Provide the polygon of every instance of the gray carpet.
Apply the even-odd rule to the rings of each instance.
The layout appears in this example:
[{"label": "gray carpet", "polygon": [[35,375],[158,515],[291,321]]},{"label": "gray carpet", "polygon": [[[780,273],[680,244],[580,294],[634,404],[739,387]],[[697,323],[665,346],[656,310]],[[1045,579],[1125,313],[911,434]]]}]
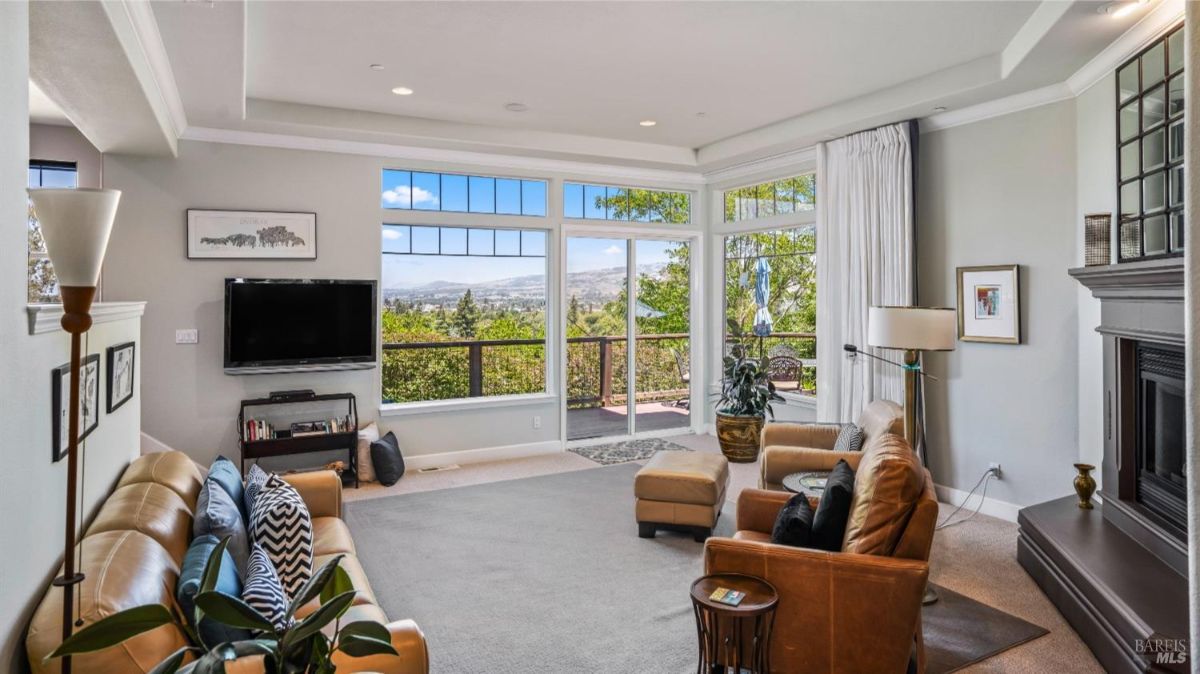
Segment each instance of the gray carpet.
[{"label": "gray carpet", "polygon": [[569,451],[602,465],[609,465],[649,459],[658,451],[694,451],[686,447],[661,438],[641,438],[611,443],[569,448]]},{"label": "gray carpet", "polygon": [[[628,463],[578,471],[347,503],[346,520],[354,534],[359,556],[382,606],[391,619],[416,619],[428,638],[432,672],[438,674],[533,672],[560,673],[614,671],[678,673],[695,672],[695,631],[688,593],[689,584],[702,573],[702,546],[686,535],[660,531],[656,540],[638,539],[633,512],[632,482],[639,465]],[[941,601],[925,610],[924,626],[930,674],[951,671],[1046,633],[1041,628],[944,589]],[[733,512],[727,507],[715,534],[732,534]]]}]

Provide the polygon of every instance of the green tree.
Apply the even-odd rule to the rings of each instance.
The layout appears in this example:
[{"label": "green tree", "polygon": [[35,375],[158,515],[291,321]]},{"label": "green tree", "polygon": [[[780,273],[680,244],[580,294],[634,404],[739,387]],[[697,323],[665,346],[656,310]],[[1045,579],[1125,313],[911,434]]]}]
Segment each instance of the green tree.
[{"label": "green tree", "polygon": [[568,325],[574,325],[578,324],[580,317],[580,306],[576,295],[573,294],[571,297],[567,314]]},{"label": "green tree", "polygon": [[457,336],[464,338],[471,338],[475,337],[478,324],[481,316],[481,312],[473,297],[472,292],[468,289],[459,301],[451,319],[451,325]]},{"label": "green tree", "polygon": [[674,224],[687,224],[690,220],[690,195],[686,193],[621,188],[612,191],[612,196],[597,197],[595,203],[597,208],[606,209],[611,220],[621,220],[663,222]]}]

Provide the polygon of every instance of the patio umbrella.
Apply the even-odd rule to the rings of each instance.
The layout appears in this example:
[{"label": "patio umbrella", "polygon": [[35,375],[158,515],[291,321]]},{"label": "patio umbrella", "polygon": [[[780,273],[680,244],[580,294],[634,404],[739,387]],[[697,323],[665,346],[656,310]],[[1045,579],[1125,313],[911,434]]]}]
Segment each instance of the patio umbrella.
[{"label": "patio umbrella", "polygon": [[766,257],[758,257],[755,269],[755,301],[757,308],[753,324],[753,333],[760,337],[770,336],[772,329],[772,319],[767,306],[770,294],[770,264]]}]

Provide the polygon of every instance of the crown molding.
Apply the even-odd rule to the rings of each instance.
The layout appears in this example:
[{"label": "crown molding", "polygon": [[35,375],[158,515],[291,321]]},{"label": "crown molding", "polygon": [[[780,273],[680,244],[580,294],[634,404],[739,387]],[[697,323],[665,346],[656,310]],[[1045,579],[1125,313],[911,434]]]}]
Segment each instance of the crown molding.
[{"label": "crown molding", "polygon": [[[29,331],[31,335],[43,334],[61,331],[61,321],[63,314],[62,304],[28,304],[27,308]],[[144,314],[146,302],[99,302],[92,305],[90,313],[94,325],[102,323],[138,318]]]},{"label": "crown molding", "polygon": [[704,176],[699,172],[677,171],[515,155],[399,145],[383,143],[333,139],[274,133],[202,127],[188,127],[181,137],[185,140],[287,149],[327,152],[417,161],[423,161],[497,169],[584,175],[626,182],[646,182],[694,187],[704,186]]},{"label": "crown molding", "polygon": [[1101,80],[1149,43],[1183,19],[1185,8],[1185,0],[1163,0],[1159,5],[1147,14],[1113,42],[1108,45],[1087,63],[1067,79],[1066,83],[1075,96],[1082,93]]},{"label": "crown molding", "polygon": [[181,136],[187,127],[186,113],[161,35],[150,3],[145,0],[106,0],[101,4],[119,38],[142,87],[152,106],[164,116],[176,139]]},{"label": "crown molding", "polygon": [[935,131],[978,122],[997,117],[1074,98],[1075,94],[1064,82],[989,101],[975,105],[930,116],[920,120],[921,132]]},{"label": "crown molding", "polygon": [[758,178],[759,174],[792,170],[816,169],[816,146],[810,146],[801,149],[752,160],[704,173],[703,177],[706,184],[728,189],[738,182]]}]

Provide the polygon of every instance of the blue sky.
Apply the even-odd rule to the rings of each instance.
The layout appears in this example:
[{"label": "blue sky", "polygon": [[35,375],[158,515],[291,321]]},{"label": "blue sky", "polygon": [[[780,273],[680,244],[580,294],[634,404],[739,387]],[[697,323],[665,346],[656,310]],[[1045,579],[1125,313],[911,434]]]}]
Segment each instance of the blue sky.
[{"label": "blue sky", "polygon": [[[475,284],[518,276],[544,274],[546,269],[546,257],[490,257],[422,255],[383,255],[383,285],[384,289],[415,287],[438,281]],[[626,264],[626,241],[621,239],[585,238],[572,237],[568,241],[568,271],[573,272],[622,267]],[[637,242],[638,265],[668,262],[667,251],[679,243],[646,240]],[[404,240],[408,233],[407,229],[385,228],[384,250],[406,249],[411,245],[421,246],[420,237],[429,237],[429,230],[413,229],[418,241],[411,243]],[[465,229],[442,228],[442,249],[458,249],[472,233]],[[495,246],[504,245],[498,239]]]}]

